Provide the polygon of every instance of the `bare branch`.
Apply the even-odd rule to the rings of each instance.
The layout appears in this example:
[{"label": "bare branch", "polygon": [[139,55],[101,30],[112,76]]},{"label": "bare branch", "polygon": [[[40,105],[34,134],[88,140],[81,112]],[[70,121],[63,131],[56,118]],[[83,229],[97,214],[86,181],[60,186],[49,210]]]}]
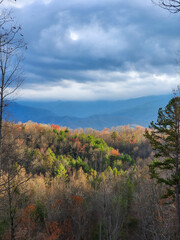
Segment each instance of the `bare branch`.
[{"label": "bare branch", "polygon": [[167,10],[172,13],[176,13],[180,12],[180,0],[152,0],[153,3],[161,7],[162,8]]}]

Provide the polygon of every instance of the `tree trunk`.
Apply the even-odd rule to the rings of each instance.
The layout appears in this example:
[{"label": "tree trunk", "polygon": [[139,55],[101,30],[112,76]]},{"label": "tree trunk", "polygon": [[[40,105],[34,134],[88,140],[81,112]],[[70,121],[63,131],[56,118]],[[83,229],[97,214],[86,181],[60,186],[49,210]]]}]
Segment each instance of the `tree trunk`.
[{"label": "tree trunk", "polygon": [[2,127],[3,117],[3,113],[4,97],[4,83],[5,77],[3,69],[3,65],[2,60],[1,58],[1,78],[3,79],[1,79],[0,98],[0,169],[2,169]]},{"label": "tree trunk", "polygon": [[100,221],[99,232],[99,240],[102,240],[101,234],[102,230],[102,223]]},{"label": "tree trunk", "polygon": [[2,128],[3,114],[3,87],[1,87],[1,93],[0,108],[0,169],[2,169]]},{"label": "tree trunk", "polygon": [[11,226],[11,240],[15,240],[15,234],[14,219],[14,213],[12,203],[12,198],[11,185],[9,175],[8,177],[8,193],[9,209],[10,224]]},{"label": "tree trunk", "polygon": [[178,240],[180,240],[180,211],[179,196],[179,185],[177,182],[176,187],[176,208],[177,212],[178,224]]},{"label": "tree trunk", "polygon": [[[179,114],[180,115],[179,111],[177,109],[176,116],[176,123],[177,127],[176,136],[176,207],[178,223],[178,240],[180,240],[180,210],[179,193],[179,142],[180,138],[179,140],[180,128],[180,121],[179,116],[180,118]],[[179,108],[179,105],[178,106]]]}]

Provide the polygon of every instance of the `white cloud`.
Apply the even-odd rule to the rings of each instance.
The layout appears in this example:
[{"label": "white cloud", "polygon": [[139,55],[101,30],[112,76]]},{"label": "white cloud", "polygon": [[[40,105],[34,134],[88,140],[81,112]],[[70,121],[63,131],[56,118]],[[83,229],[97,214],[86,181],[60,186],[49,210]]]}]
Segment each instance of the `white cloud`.
[{"label": "white cloud", "polygon": [[132,26],[130,27],[122,27],[116,28],[112,26],[107,28],[104,28],[103,24],[94,20],[90,21],[89,23],[79,24],[75,23],[73,27],[73,19],[69,16],[68,12],[63,20],[61,17],[60,21],[46,28],[41,31],[39,41],[34,42],[34,46],[37,50],[41,49],[42,53],[54,51],[55,54],[59,53],[62,56],[76,56],[80,55],[84,53],[87,56],[97,57],[99,58],[104,57],[113,56],[119,52],[128,48],[128,40],[125,32],[133,36],[138,35],[138,29]]},{"label": "white cloud", "polygon": [[70,39],[74,40],[72,41],[77,41],[79,39],[79,35],[75,32],[70,30]]},{"label": "white cloud", "polygon": [[166,13],[163,18],[162,13],[167,12],[155,6],[150,1],[136,0],[68,0],[64,1],[60,0],[18,0],[13,5],[19,22],[21,19],[25,38],[29,44],[29,48],[28,55],[25,62],[27,80],[30,84],[22,91],[22,97],[31,99],[34,98],[40,99],[44,98],[73,100],[118,99],[136,97],[153,94],[167,93],[179,83],[178,76],[172,73],[174,70],[175,54],[179,48],[179,39],[178,22],[174,21],[174,15],[168,18]]},{"label": "white cloud", "polygon": [[48,5],[49,4],[54,0],[43,0],[44,4]]},{"label": "white cloud", "polygon": [[[170,92],[174,87],[175,89],[179,82],[179,75],[170,76],[165,74],[161,75],[154,75],[144,72],[140,73],[135,71],[127,72],[121,73],[123,72],[93,71],[87,72],[87,76],[96,77],[97,81],[91,81],[79,82],[73,79],[69,80],[65,79],[55,82],[48,82],[42,85],[40,84],[33,84],[21,90],[21,98],[28,99],[40,99],[79,100],[89,100],[112,99],[116,100],[119,99],[125,99],[139,97],[148,95],[165,94]],[[120,81],[116,81],[119,77]]]}]

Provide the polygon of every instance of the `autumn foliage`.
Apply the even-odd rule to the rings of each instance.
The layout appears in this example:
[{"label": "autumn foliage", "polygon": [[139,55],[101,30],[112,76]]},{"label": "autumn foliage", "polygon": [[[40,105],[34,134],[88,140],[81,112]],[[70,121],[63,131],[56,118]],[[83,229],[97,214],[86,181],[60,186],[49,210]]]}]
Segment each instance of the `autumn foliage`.
[{"label": "autumn foliage", "polygon": [[[19,163],[24,170],[24,174],[31,174],[31,177],[25,185],[23,191],[14,185],[18,197],[13,199],[16,212],[14,220],[15,230],[15,240],[78,240],[121,239],[136,240],[143,239],[143,236],[148,236],[146,240],[151,240],[155,233],[157,236],[162,231],[167,240],[170,235],[174,239],[173,231],[175,215],[172,207],[171,216],[160,199],[160,193],[163,189],[158,190],[150,178],[147,171],[147,165],[151,156],[152,152],[148,142],[144,138],[144,128],[140,127],[132,128],[128,127],[120,127],[98,131],[91,129],[70,131],[69,129],[55,125],[48,125],[29,122],[25,124],[11,124],[11,139],[15,139],[16,147],[13,153],[15,157],[19,156],[20,160]],[[0,204],[5,207],[0,209],[0,239],[7,240],[11,240],[10,228],[10,224],[7,212],[9,208],[7,200],[0,195]],[[153,195],[155,191],[158,200],[155,204]],[[1,175],[2,179],[5,179],[5,175]],[[168,225],[170,231],[166,231]],[[168,222],[164,219],[171,219]],[[133,231],[136,235],[131,235]],[[155,209],[154,213],[151,209]]]}]

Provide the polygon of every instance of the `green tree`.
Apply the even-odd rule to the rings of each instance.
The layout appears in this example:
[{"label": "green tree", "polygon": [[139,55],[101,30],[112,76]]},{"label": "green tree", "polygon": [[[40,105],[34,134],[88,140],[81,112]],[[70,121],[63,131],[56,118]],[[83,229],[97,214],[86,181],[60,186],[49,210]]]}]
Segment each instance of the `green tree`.
[{"label": "green tree", "polygon": [[171,197],[176,203],[176,208],[178,220],[178,239],[180,240],[180,208],[179,203],[180,181],[180,169],[179,165],[180,157],[180,97],[176,96],[171,99],[165,109],[160,108],[158,114],[157,122],[151,122],[150,126],[151,130],[150,131],[146,129],[145,133],[145,137],[149,140],[152,147],[155,152],[155,159],[149,166],[151,177],[157,179],[157,182],[165,184],[167,190],[164,197]]},{"label": "green tree", "polygon": [[111,133],[111,138],[113,139],[114,143],[115,141],[118,137],[118,133],[115,131]]}]

